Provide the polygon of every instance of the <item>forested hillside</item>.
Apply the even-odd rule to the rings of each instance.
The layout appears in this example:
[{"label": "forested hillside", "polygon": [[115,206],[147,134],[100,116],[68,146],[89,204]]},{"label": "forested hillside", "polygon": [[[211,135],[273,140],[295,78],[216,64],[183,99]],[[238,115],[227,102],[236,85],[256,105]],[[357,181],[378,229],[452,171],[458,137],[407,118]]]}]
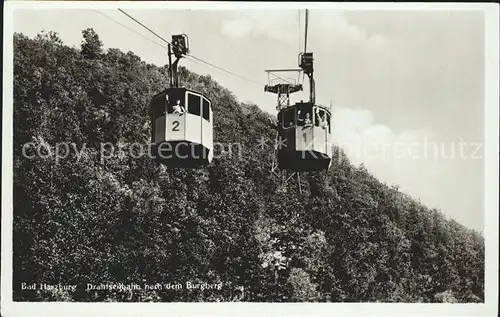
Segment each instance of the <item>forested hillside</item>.
[{"label": "forested hillside", "polygon": [[[146,155],[134,157],[116,152],[105,157],[100,154],[101,143],[123,146],[135,142],[148,144],[150,133],[148,104],[152,97],[167,86],[166,68],[145,63],[132,52],[124,53],[117,49],[104,50],[97,34],[87,28],[80,49],[66,47],[54,32],[42,33],[32,40],[21,34],[14,35],[14,281],[14,300],[99,301],[267,301],[398,302],[484,302],[484,241],[483,237],[376,179],[364,167],[354,167],[340,149],[335,149],[333,165],[327,173],[314,173],[303,177],[305,191],[300,194],[295,180],[285,186],[270,173],[272,147],[259,147],[257,140],[263,137],[274,140],[274,133],[268,121],[271,116],[254,105],[242,104],[231,93],[207,76],[201,76],[180,68],[182,85],[202,92],[212,99],[214,115],[214,141],[229,145],[239,143],[239,148],[226,149],[207,168],[194,170],[170,169],[159,166]],[[224,283],[222,289],[198,290],[180,289],[86,290],[87,283],[156,284],[188,282]],[[78,285],[76,290],[21,290],[21,284]],[[71,144],[67,158],[55,160],[55,145],[64,142]],[[276,270],[271,260],[277,251],[283,255],[282,270]]]}]

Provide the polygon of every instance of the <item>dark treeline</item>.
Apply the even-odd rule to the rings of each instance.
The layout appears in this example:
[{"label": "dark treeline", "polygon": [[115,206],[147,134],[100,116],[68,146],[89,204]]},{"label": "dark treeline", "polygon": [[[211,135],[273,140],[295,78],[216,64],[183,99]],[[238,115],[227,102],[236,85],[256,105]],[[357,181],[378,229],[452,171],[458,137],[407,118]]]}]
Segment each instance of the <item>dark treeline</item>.
[{"label": "dark treeline", "polygon": [[[14,260],[14,300],[51,301],[236,301],[429,302],[484,302],[484,237],[376,179],[363,167],[353,167],[342,151],[335,149],[333,167],[326,173],[315,173],[302,177],[303,194],[299,193],[296,179],[285,185],[270,173],[274,133],[269,124],[270,115],[261,111],[257,106],[240,103],[232,93],[207,76],[200,76],[180,67],[182,85],[205,93],[213,101],[215,142],[241,145],[214,160],[207,168],[195,170],[170,169],[159,166],[147,156],[119,155],[117,151],[103,158],[100,152],[101,144],[126,145],[134,142],[148,144],[150,134],[148,104],[152,96],[167,87],[166,68],[148,64],[131,52],[124,53],[117,49],[104,50],[97,34],[87,28],[80,49],[65,46],[54,32],[45,32],[32,39],[20,34],[14,35]],[[115,283],[131,284],[186,283],[224,283],[221,290],[187,290],[85,291],[86,284]],[[79,285],[77,290],[21,290],[21,284]],[[67,158],[57,160],[54,154],[56,143],[72,143]],[[272,255],[279,251],[286,260],[281,270],[275,270]],[[269,148],[258,147],[257,139],[269,138]],[[35,155],[37,149],[45,149],[41,155]]]}]

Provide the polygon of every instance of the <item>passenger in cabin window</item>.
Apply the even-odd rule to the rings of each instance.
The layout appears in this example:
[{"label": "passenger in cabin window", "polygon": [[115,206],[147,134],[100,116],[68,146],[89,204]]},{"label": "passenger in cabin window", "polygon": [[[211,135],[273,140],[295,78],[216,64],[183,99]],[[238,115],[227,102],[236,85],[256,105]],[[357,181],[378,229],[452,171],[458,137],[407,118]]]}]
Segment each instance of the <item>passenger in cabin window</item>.
[{"label": "passenger in cabin window", "polygon": [[311,126],[312,124],[311,113],[306,111],[305,118],[303,116],[302,110],[299,109],[297,115],[297,125],[300,126]]},{"label": "passenger in cabin window", "polygon": [[327,122],[325,113],[322,113],[320,116],[320,120],[319,125],[321,128],[326,129],[327,125]]},{"label": "passenger in cabin window", "polygon": [[174,104],[173,111],[174,109],[173,113],[176,113],[182,115],[185,111],[185,110],[180,104],[180,100],[177,100],[175,106]]},{"label": "passenger in cabin window", "polygon": [[324,115],[320,118],[322,119],[321,123],[321,127],[324,129],[326,129],[328,125],[328,122],[325,114],[322,114]]},{"label": "passenger in cabin window", "polygon": [[312,125],[312,122],[310,113],[307,113],[306,116],[305,121],[304,119],[305,125],[305,126],[309,126]]},{"label": "passenger in cabin window", "polygon": [[325,113],[323,112],[322,111],[321,115],[318,108],[315,109],[316,117],[316,118],[319,124],[318,124],[321,128],[326,129],[327,125],[327,122]]}]

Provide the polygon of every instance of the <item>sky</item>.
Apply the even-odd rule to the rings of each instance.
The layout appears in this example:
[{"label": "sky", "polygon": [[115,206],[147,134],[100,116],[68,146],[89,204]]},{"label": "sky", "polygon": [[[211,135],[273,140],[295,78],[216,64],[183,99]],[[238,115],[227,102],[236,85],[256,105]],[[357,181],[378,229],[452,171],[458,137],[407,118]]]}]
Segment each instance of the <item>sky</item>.
[{"label": "sky", "polygon": [[[375,11],[309,10],[307,51],[314,53],[317,104],[332,105],[332,137],[346,152],[354,165],[364,164],[366,168],[383,182],[394,184],[429,207],[439,209],[446,215],[469,227],[482,232],[484,227],[484,175],[483,168],[485,63],[483,11]],[[207,74],[234,93],[238,100],[255,104],[265,111],[275,115],[276,96],[263,91],[268,81],[264,69],[297,68],[297,56],[304,48],[304,10],[165,10],[126,9],[128,13],[168,40],[172,34],[186,33],[189,37],[191,54],[241,76],[236,77],[202,64],[183,59],[180,64],[199,74]],[[92,26],[106,46],[133,52],[147,62],[163,66],[167,61],[166,50],[135,32],[161,43],[159,39],[117,10],[99,9],[51,10],[18,10],[14,16],[14,30],[31,37],[43,30],[58,32],[65,45],[79,47],[82,40],[82,30]],[[305,83],[304,91],[291,97],[294,101],[307,100],[308,87]]]}]

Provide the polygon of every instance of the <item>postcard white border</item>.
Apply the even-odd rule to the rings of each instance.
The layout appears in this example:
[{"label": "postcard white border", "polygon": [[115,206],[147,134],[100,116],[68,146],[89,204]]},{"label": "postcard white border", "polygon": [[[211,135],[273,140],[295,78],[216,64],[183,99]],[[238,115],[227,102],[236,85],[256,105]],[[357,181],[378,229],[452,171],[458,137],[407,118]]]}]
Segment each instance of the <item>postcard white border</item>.
[{"label": "postcard white border", "polygon": [[[2,152],[2,251],[1,286],[2,316],[86,316],[90,315],[103,316],[145,315],[150,316],[227,316],[231,315],[250,316],[261,315],[284,316],[337,316],[341,315],[360,316],[497,316],[498,288],[498,240],[499,144],[499,24],[498,4],[470,3],[382,3],[268,2],[211,2],[207,1],[187,2],[150,2],[144,1],[128,2],[24,1],[6,1],[4,12],[3,115]],[[485,182],[485,226],[484,232],[486,252],[485,304],[407,304],[363,303],[201,303],[27,303],[12,302],[12,158],[13,42],[13,11],[20,9],[118,9],[213,9],[217,10],[240,9],[306,9],[363,10],[479,10],[485,13]]]}]

